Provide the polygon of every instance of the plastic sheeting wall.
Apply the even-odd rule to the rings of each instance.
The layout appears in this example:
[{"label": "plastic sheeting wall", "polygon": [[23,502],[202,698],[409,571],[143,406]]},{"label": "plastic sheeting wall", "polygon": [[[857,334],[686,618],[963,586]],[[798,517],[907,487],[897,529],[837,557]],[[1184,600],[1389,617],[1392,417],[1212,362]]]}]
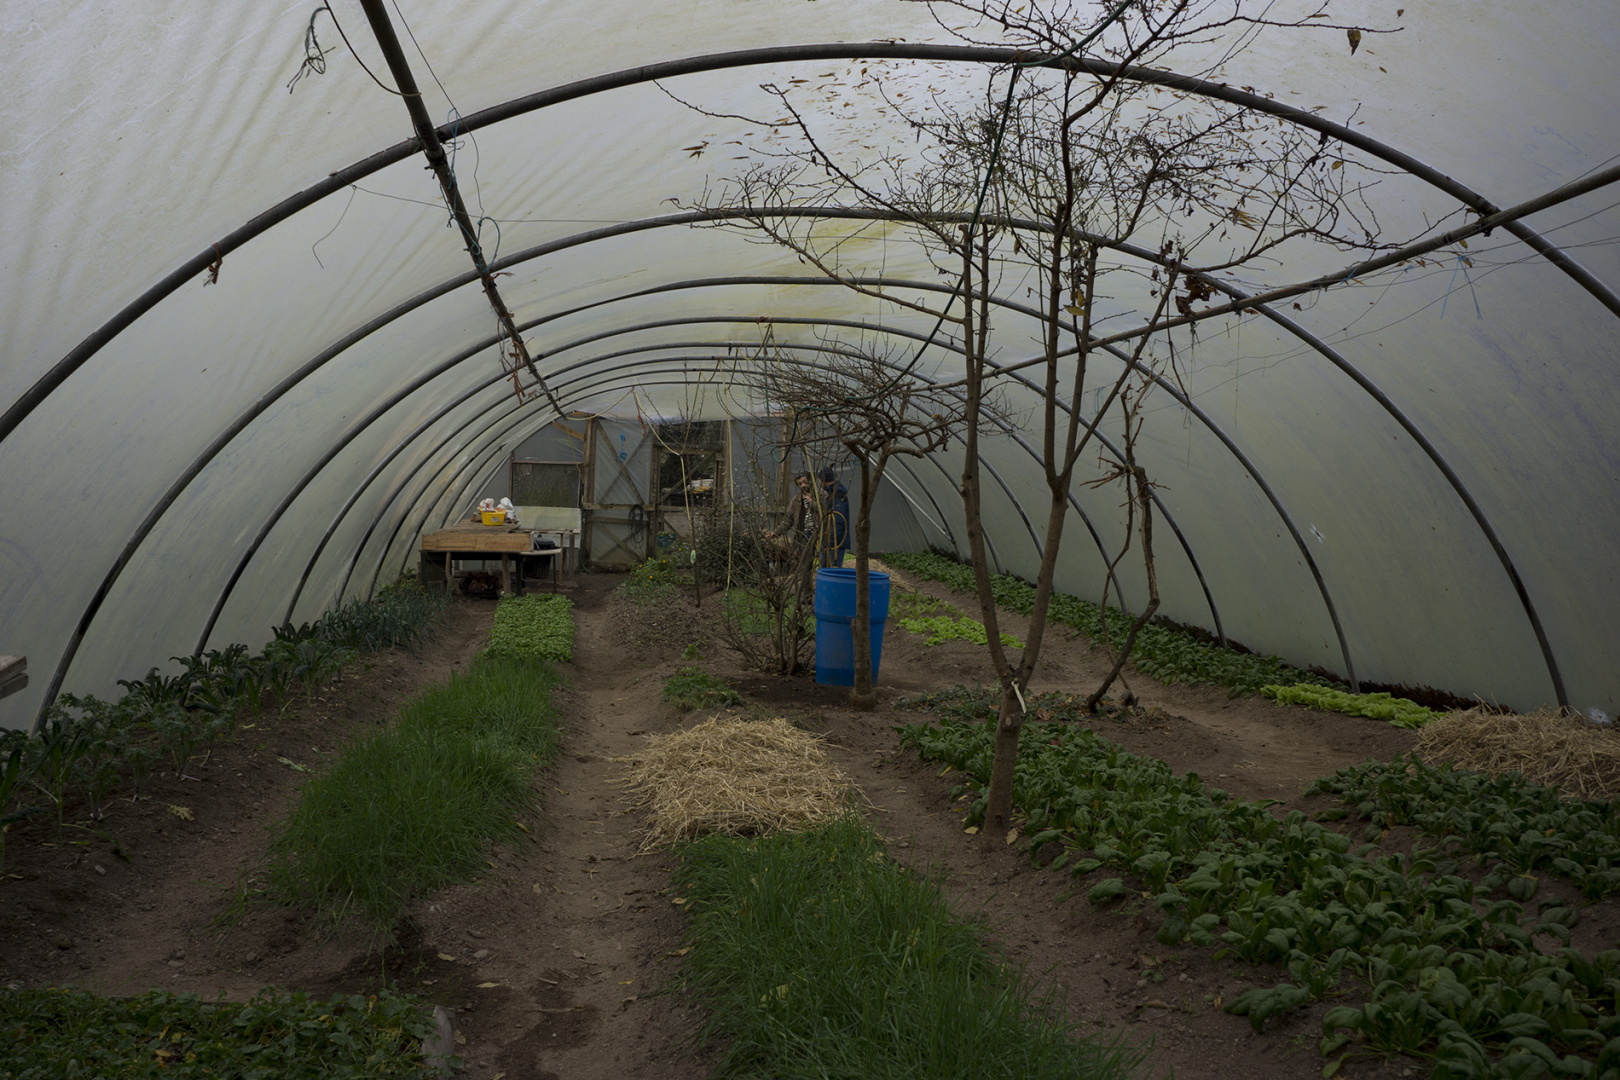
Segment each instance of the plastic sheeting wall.
[{"label": "plastic sheeting wall", "polygon": [[[0,89],[15,118],[0,138],[0,266],[0,653],[28,655],[32,685],[0,703],[0,724],[29,724],[52,687],[102,694],[171,656],[239,640],[257,646],[283,618],[307,619],[409,562],[418,536],[463,510],[524,439],[554,419],[550,400],[514,401],[499,360],[495,319],[417,153],[406,109],[355,61],[391,81],[357,1],[332,4],[359,57],[317,16],[328,69],[294,84],[314,4],[205,5],[134,0],[6,8],[0,15]],[[1177,339],[1183,378],[1155,397],[1142,451],[1178,537],[1163,536],[1166,613],[1295,660],[1382,682],[1429,685],[1525,707],[1553,700],[1620,713],[1620,486],[1619,211],[1610,185],[1525,218],[1562,268],[1507,228],[1472,243],[1471,264],[1411,265],[1310,293],[1275,313],[1223,316]],[[829,145],[856,150],[873,130],[845,120],[878,104],[869,68],[899,91],[980,96],[986,69],[966,59],[874,57],[956,40],[919,4],[862,0],[644,3],[632,0],[412,4],[391,7],[430,113],[442,128],[502,291],[563,410],[721,417],[753,409],[729,374],[760,345],[762,318],[788,353],[816,363],[836,333],[889,335],[902,351],[930,330],[919,316],[819,282],[778,249],[672,219],[767,140],[740,116],[775,115],[759,84],[800,85]],[[1620,150],[1615,101],[1620,11],[1611,0],[1440,1],[1350,16],[1400,24],[1350,54],[1341,40],[1273,34],[1211,76],[1329,118],[1420,165],[1387,164],[1371,197],[1390,236],[1466,220],[1460,189],[1507,207],[1613,164]],[[984,449],[993,562],[1027,574],[1039,558],[1043,489],[1026,439],[1010,433]],[[1059,564],[1064,588],[1097,595],[1102,553],[1121,541],[1117,493],[1076,487]],[[893,476],[927,542],[964,550],[956,446]],[[868,229],[849,255],[892,281],[937,284],[932,265],[895,230]],[[1304,249],[1244,284],[1259,289],[1337,272],[1349,256]],[[994,327],[999,358],[1028,356],[1031,325],[1010,282]],[[811,43],[833,46],[798,61],[761,55],[657,68],[691,58]],[[627,74],[481,121],[480,112],[617,71]],[[941,348],[929,369],[948,378],[952,360]],[[1078,407],[1110,376],[1101,364]]]}]

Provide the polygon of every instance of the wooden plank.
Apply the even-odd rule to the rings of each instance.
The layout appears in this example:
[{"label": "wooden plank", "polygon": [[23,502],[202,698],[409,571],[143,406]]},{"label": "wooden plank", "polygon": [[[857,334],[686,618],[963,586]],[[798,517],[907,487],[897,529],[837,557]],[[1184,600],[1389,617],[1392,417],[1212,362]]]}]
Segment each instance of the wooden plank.
[{"label": "wooden plank", "polygon": [[527,552],[532,546],[530,531],[519,526],[459,525],[423,535],[420,550],[432,552]]},{"label": "wooden plank", "polygon": [[0,655],[0,699],[27,688],[28,682],[26,657]]}]

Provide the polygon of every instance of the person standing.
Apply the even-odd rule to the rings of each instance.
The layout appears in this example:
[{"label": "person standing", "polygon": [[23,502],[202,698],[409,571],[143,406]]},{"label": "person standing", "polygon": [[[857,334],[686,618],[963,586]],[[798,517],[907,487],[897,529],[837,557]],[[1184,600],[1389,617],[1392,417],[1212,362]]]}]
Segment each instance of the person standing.
[{"label": "person standing", "polygon": [[850,530],[848,493],[846,487],[840,482],[831,466],[823,466],[819,475],[821,490],[820,505],[823,519],[821,524],[819,562],[822,567],[841,567],[849,544]]},{"label": "person standing", "polygon": [[774,539],[785,536],[803,539],[813,537],[816,531],[817,513],[811,473],[806,470],[795,474],[793,478],[795,489],[786,504],[783,517],[776,527],[765,535]]}]

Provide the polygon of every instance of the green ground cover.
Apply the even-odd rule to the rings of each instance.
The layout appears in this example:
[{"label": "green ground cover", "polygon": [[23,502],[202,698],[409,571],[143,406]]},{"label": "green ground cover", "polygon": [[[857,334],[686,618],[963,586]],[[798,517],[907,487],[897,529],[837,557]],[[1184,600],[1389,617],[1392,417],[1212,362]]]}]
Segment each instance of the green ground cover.
[{"label": "green ground cover", "polygon": [[874,833],[855,818],[805,833],[758,838],[708,837],[682,848],[674,880],[677,900],[691,916],[683,981],[710,1009],[701,1039],[717,1051],[717,1076],[865,1080],[875,1077],[984,1078],[1111,1078],[1128,1076],[1141,1055],[1077,1037],[1067,1030],[1060,1002],[1038,996],[1022,973],[1003,967],[985,946],[980,929],[951,915],[935,882],[920,879],[888,859]]},{"label": "green ground cover", "polygon": [[[900,622],[901,627],[909,632],[926,635],[925,644],[929,646],[939,645],[947,641],[960,640],[981,645],[988,644],[987,630],[981,622],[962,616],[942,616],[902,618]],[[1002,645],[1009,648],[1023,648],[1022,642],[1012,634],[1003,631],[999,635]]]},{"label": "green ground cover", "polygon": [[575,631],[571,599],[560,595],[504,596],[498,603],[486,655],[494,658],[531,659],[560,662],[572,661]]},{"label": "green ground cover", "polygon": [[[1227,686],[1233,694],[1257,693],[1264,685],[1332,685],[1330,679],[1290,667],[1277,657],[1238,652],[1201,641],[1184,632],[1149,623],[1140,630],[1131,656],[1138,670],[1166,682],[1210,683]],[[1115,649],[1123,647],[1131,620],[1128,615],[1067,594],[1054,592],[1049,605],[1049,619],[1098,641],[1106,637]],[[891,553],[880,556],[891,567],[945,584],[957,593],[975,593],[972,568],[940,556],[923,553]],[[1026,616],[1033,608],[1035,587],[1009,575],[993,575],[992,590],[997,605]]]},{"label": "green ground cover", "polygon": [[288,708],[300,689],[307,700],[363,652],[416,644],[428,633],[448,602],[442,592],[426,592],[406,578],[367,601],[351,601],[312,623],[274,628],[272,641],[257,655],[241,643],[173,659],[182,669],[167,676],[154,666],[140,679],[118,680],[125,693],[112,700],[63,693],[47,711],[37,732],[0,732],[0,866],[8,829],[37,816],[54,821],[60,833],[68,804],[80,804],[90,820],[100,820],[106,803],[118,793],[139,796],[146,777],[163,766],[183,775],[190,761],[220,738],[234,731],[240,717],[258,715],[269,698]]},{"label": "green ground cover", "polygon": [[[1409,854],[1386,854],[1295,812],[1278,817],[1265,802],[1244,802],[1071,724],[1026,724],[1013,795],[1034,860],[1060,849],[1050,865],[1080,877],[1092,903],[1135,902],[1163,917],[1155,937],[1163,944],[1213,947],[1239,961],[1279,965],[1278,982],[1252,988],[1226,1006],[1261,1029],[1266,1019],[1304,1003],[1354,992],[1364,1003],[1334,1007],[1324,1017],[1322,1050],[1331,1076],[1350,1055],[1397,1052],[1432,1058],[1435,1077],[1620,1077],[1620,950],[1588,956],[1562,945],[1578,912],[1558,904],[1529,917],[1503,847],[1492,849],[1509,872],[1476,883],[1444,852],[1418,847]],[[1402,762],[1336,780],[1381,834],[1387,804],[1435,828],[1453,828],[1447,812],[1481,805],[1455,801],[1466,792]],[[991,726],[977,721],[903,727],[901,742],[963,774],[970,823],[980,818],[994,744]],[[1550,815],[1480,821],[1480,843],[1515,842],[1541,828],[1530,855],[1555,872],[1570,871],[1580,855],[1606,867],[1609,856],[1584,847],[1591,822],[1578,811],[1561,817]],[[1533,791],[1504,801],[1539,805],[1543,795]]]},{"label": "green ground cover", "polygon": [[433,1031],[429,1015],[413,1001],[386,993],[370,998],[338,996],[322,1002],[301,994],[265,989],[247,1002],[205,1002],[196,995],[154,991],[131,998],[107,998],[71,989],[0,989],[0,1075],[10,1080],[59,1080],[116,1077],[120,1080],[229,1078],[236,1080],[373,1080],[435,1076],[420,1064],[421,1041]]},{"label": "green ground cover", "polygon": [[1407,699],[1394,697],[1387,693],[1354,694],[1325,687],[1302,685],[1285,686],[1268,685],[1261,688],[1260,693],[1281,705],[1296,704],[1323,711],[1331,711],[1387,721],[1402,728],[1416,729],[1443,715]]}]

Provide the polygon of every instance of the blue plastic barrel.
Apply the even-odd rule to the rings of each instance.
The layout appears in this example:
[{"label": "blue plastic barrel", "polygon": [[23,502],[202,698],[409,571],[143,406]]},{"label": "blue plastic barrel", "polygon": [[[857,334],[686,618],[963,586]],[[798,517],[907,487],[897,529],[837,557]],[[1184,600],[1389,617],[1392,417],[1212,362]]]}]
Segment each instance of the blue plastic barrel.
[{"label": "blue plastic barrel", "polygon": [[[856,571],[851,568],[824,568],[817,570],[814,593],[814,610],[816,618],[816,657],[815,680],[819,685],[852,686],[854,682],[853,635],[852,625],[856,604]],[[883,632],[888,613],[890,597],[890,576],[886,573],[873,571],[869,573],[871,665],[873,685],[877,681],[880,661]]]}]

